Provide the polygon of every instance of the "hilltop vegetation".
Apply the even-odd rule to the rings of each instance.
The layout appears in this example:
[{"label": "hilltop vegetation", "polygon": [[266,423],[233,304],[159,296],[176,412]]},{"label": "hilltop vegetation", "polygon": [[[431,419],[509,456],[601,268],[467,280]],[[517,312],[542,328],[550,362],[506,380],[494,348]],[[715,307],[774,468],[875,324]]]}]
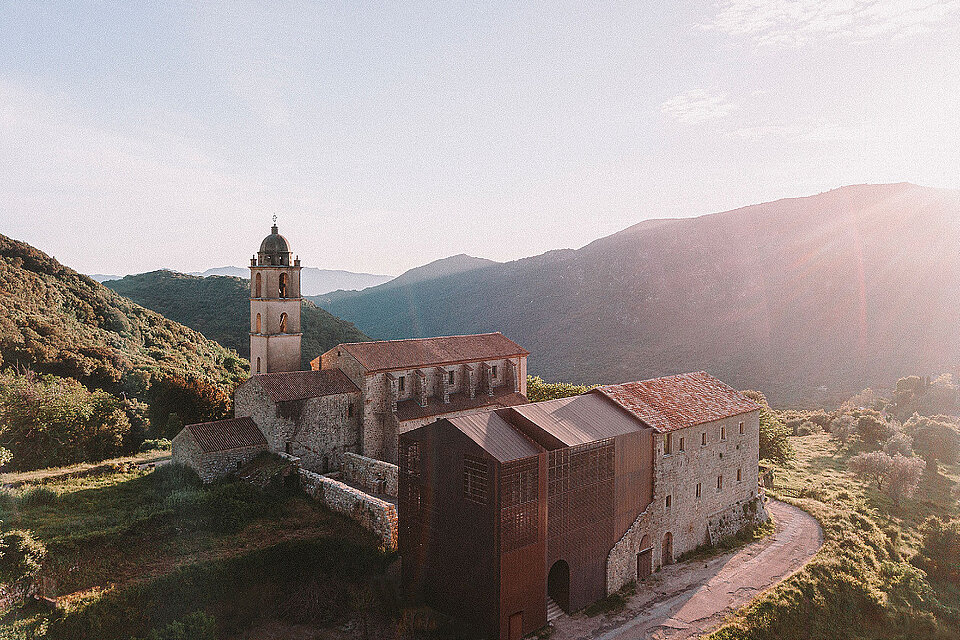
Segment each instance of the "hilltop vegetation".
[{"label": "hilltop vegetation", "polygon": [[385,285],[323,303],[326,309],[378,340],[498,330],[531,351],[529,369],[542,377],[578,383],[613,383],[703,369],[740,389],[762,389],[775,406],[832,406],[866,386],[887,386],[906,373],[944,371],[960,360],[960,242],[960,192],[897,184],[846,187],[811,197],[782,200],[697,218],[649,220],[575,250],[566,250],[396,286]]},{"label": "hilltop vegetation", "polygon": [[[200,277],[162,270],[124,277],[104,284],[111,289],[141,305],[194,329],[245,357],[249,357],[249,343],[250,293],[248,280],[227,276]],[[308,300],[303,300],[301,314],[303,366],[307,369],[310,360],[340,343],[370,340],[352,324],[337,318]]]},{"label": "hilltop vegetation", "polygon": [[0,347],[0,366],[7,371],[0,379],[0,445],[15,452],[13,464],[23,469],[31,465],[66,464],[84,458],[110,456],[123,450],[135,451],[146,434],[167,435],[184,423],[218,418],[230,413],[232,389],[249,374],[246,360],[197,332],[134,303],[24,243],[0,235]]},{"label": "hilltop vegetation", "polygon": [[822,523],[825,539],[823,548],[806,567],[744,610],[735,621],[711,636],[715,640],[749,640],[819,638],[958,638],[960,630],[960,474],[956,451],[960,440],[960,417],[946,415],[928,416],[913,414],[903,423],[898,417],[918,402],[937,412],[945,406],[931,398],[949,399],[950,376],[941,376],[934,385],[918,378],[901,379],[895,401],[866,390],[835,411],[779,411],[775,417],[789,432],[790,460],[773,466],[773,482],[767,493],[806,509]]}]

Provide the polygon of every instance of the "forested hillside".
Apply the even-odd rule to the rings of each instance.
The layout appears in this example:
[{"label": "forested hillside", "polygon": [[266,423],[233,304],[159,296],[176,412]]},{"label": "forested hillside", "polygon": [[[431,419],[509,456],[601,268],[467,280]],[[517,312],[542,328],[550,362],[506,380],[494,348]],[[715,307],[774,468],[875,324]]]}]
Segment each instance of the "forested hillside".
[{"label": "forested hillside", "polygon": [[[69,452],[40,461],[45,464],[66,464],[89,455],[100,457],[116,454],[120,445],[135,449],[150,429],[160,435],[185,423],[220,417],[230,412],[232,389],[248,375],[248,363],[238,355],[197,332],[142,307],[69,268],[27,244],[0,235],[0,367],[16,371],[0,378],[0,445],[14,451],[14,464],[20,466],[35,458],[33,449],[42,445],[44,455],[56,451]],[[90,389],[103,389],[107,394],[86,394],[64,377],[75,379]],[[37,380],[32,373],[56,376]],[[112,433],[105,445],[103,435]]]},{"label": "forested hillside", "polygon": [[[110,288],[135,302],[199,331],[205,336],[235,350],[244,357],[249,357],[250,305],[249,281],[229,276],[193,276],[166,270],[128,276],[104,284]],[[340,343],[364,341],[369,339],[352,324],[338,318],[305,299],[301,307],[302,349],[304,368],[308,368],[310,360]]]},{"label": "forested hillside", "polygon": [[325,303],[327,309],[377,340],[445,334],[500,331],[530,350],[529,371],[546,379],[585,383],[614,383],[704,368],[738,388],[763,388],[777,405],[838,401],[867,386],[891,387],[899,377],[917,372],[934,373],[953,370],[960,357],[960,192],[898,184],[850,186],[811,197],[783,200],[696,218],[646,221],[577,250],[566,250],[395,287],[385,285]]}]

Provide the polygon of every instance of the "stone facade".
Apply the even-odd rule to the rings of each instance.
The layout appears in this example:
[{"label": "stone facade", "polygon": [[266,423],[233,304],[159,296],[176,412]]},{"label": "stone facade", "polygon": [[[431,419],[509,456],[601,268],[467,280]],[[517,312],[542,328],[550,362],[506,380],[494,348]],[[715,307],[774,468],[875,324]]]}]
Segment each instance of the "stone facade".
[{"label": "stone facade", "polygon": [[303,468],[320,473],[325,473],[340,467],[342,457],[345,452],[357,452],[360,448],[360,440],[359,393],[349,393],[328,395],[287,402],[275,402],[256,384],[242,384],[235,393],[234,404],[236,417],[249,416],[254,420],[267,439],[271,451],[289,454],[299,458]]},{"label": "stone facade", "polygon": [[383,549],[394,552],[397,548],[398,530],[398,521],[396,505],[370,495],[334,479],[301,469],[300,473],[301,483],[306,493],[332,511],[346,515],[377,536]]},{"label": "stone facade", "polygon": [[607,567],[608,594],[637,578],[637,555],[646,548],[652,548],[653,569],[673,562],[674,558],[705,544],[715,544],[721,538],[735,533],[745,526],[766,520],[766,512],[759,497],[758,480],[759,440],[759,411],[656,435],[654,442],[654,500],[609,553]]},{"label": "stone facade", "polygon": [[358,486],[365,491],[397,498],[398,466],[393,464],[347,452],[342,455],[341,472],[344,481]]},{"label": "stone facade", "polygon": [[235,472],[242,466],[264,451],[264,447],[251,446],[210,452],[203,452],[188,429],[183,429],[172,441],[172,457],[174,461],[184,464],[195,470],[204,483],[214,482]]}]

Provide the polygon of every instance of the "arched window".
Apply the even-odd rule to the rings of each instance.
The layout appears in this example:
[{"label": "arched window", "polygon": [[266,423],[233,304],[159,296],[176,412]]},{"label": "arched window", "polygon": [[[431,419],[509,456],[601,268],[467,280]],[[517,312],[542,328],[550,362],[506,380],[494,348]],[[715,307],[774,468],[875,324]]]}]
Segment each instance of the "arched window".
[{"label": "arched window", "polygon": [[255,277],[255,297],[258,298],[262,297],[262,277],[260,273],[257,273]]},{"label": "arched window", "polygon": [[287,288],[287,274],[283,273],[280,274],[279,287],[279,298],[286,298]]},{"label": "arched window", "polygon": [[261,327],[261,315],[259,312],[256,316],[256,333],[259,333],[258,334],[262,332]]},{"label": "arched window", "polygon": [[256,361],[256,372],[258,375],[261,371],[261,359],[259,356]]},{"label": "arched window", "polygon": [[280,333],[287,333],[287,313],[281,313],[280,318]]}]

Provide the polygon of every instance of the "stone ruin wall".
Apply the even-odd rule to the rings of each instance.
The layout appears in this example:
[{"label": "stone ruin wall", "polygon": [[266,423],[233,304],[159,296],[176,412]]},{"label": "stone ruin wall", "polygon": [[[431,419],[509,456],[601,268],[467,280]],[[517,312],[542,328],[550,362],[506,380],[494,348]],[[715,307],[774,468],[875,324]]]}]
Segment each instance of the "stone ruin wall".
[{"label": "stone ruin wall", "polygon": [[342,514],[352,519],[377,537],[383,549],[394,552],[397,548],[398,530],[398,517],[396,504],[377,498],[336,480],[300,468],[299,473],[303,489],[310,496],[332,511]]}]

